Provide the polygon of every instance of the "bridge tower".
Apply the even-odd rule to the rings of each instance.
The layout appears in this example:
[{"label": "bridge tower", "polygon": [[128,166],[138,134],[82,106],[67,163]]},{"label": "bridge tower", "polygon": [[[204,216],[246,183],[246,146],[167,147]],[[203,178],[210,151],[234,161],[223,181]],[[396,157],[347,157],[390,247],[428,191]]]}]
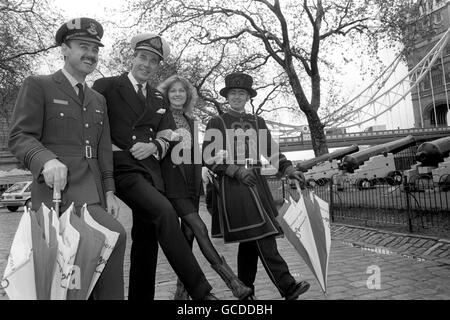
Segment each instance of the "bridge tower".
[{"label": "bridge tower", "polygon": [[[443,51],[441,57],[434,65],[431,71],[411,93],[414,113],[414,126],[418,128],[424,127],[449,126],[450,122],[449,102],[450,98],[450,40]],[[410,70],[421,61],[421,60],[450,27],[450,0],[421,0],[419,9],[420,15],[410,26],[408,31],[414,39],[407,56],[408,67]]]}]

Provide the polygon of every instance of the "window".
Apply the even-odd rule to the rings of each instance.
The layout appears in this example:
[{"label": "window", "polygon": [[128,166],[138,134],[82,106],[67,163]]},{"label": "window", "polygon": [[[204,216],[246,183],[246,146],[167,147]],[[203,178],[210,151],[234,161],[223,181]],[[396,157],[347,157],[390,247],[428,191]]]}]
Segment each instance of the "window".
[{"label": "window", "polygon": [[31,190],[32,184],[30,184],[26,189],[24,192],[31,192]]},{"label": "window", "polygon": [[18,182],[13,185],[8,189],[5,191],[9,193],[18,192],[20,191],[26,186],[27,182]]},{"label": "window", "polygon": [[441,11],[437,11],[439,12],[435,12],[433,15],[433,18],[434,24],[440,24],[442,21],[442,16]]},{"label": "window", "polygon": [[429,78],[427,78],[429,79],[425,78],[421,81],[421,85],[422,91],[425,91],[430,89],[430,83]]}]

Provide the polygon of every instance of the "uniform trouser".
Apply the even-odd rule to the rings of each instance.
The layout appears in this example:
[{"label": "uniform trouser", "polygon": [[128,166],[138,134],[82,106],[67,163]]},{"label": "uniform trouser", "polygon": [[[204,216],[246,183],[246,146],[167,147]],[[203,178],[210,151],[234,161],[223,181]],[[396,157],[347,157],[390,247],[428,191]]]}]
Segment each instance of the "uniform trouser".
[{"label": "uniform trouser", "polygon": [[[115,246],[92,292],[91,297],[96,300],[124,300],[124,273],[123,269],[124,265],[124,257],[126,245],[126,232],[122,224],[115,219],[109,214],[99,205],[88,205],[88,209],[89,213],[98,223],[112,231],[119,233],[119,236]],[[80,207],[75,209],[79,212]]]},{"label": "uniform trouser", "polygon": [[130,300],[153,300],[155,293],[155,281],[157,265],[158,251],[158,241],[155,230],[149,230],[143,222],[139,220],[139,216],[135,214],[136,210],[133,210],[133,224],[131,232],[132,242],[130,257],[131,264],[130,268],[128,298]]},{"label": "uniform trouser", "polygon": [[[116,187],[118,195],[133,211],[133,225],[138,223],[139,227],[134,229],[130,273],[130,281],[133,285],[130,295],[132,299],[147,299],[148,295],[143,296],[139,294],[149,290],[150,286],[154,287],[155,271],[155,262],[157,252],[154,245],[154,239],[157,239],[168,261],[192,298],[199,299],[206,295],[212,289],[194,256],[180,228],[178,218],[175,211],[167,198],[153,186],[150,180],[137,173],[129,173],[116,176]],[[151,268],[146,269],[137,264],[143,261]],[[146,259],[144,255],[152,255]],[[136,290],[136,295],[132,290]]]},{"label": "uniform trouser", "polygon": [[277,250],[276,238],[272,235],[261,239],[245,242],[240,242],[238,250],[238,257],[237,261],[238,267],[238,277],[245,285],[253,289],[256,276],[257,270],[258,257],[260,258],[263,265],[272,282],[274,283],[283,298],[292,289],[296,282],[292,275],[290,273],[287,264]]}]

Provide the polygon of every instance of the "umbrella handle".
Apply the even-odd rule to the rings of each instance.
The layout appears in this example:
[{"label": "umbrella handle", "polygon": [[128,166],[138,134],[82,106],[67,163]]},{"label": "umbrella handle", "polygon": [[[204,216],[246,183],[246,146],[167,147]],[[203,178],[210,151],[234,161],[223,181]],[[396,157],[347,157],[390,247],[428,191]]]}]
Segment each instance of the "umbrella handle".
[{"label": "umbrella handle", "polygon": [[59,210],[61,201],[61,191],[54,187],[53,192],[53,201],[55,206],[54,208],[56,213],[59,214]]},{"label": "umbrella handle", "polygon": [[0,290],[3,290],[9,287],[9,283],[8,279],[3,279],[0,283]]},{"label": "umbrella handle", "polygon": [[298,193],[301,197],[301,190],[299,182],[296,180],[294,180],[294,182]]}]

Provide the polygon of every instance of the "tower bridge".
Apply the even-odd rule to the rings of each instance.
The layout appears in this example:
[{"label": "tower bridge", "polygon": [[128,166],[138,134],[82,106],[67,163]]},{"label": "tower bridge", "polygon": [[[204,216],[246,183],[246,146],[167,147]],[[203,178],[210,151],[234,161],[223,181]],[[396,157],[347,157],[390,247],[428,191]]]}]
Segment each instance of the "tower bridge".
[{"label": "tower bridge", "polygon": [[[450,8],[450,1],[425,0],[421,5],[421,16],[415,21],[410,21],[410,26],[417,28],[420,32],[406,58],[408,73],[403,75],[398,79],[398,68],[404,61],[404,57],[400,53],[393,61],[376,79],[357,95],[349,100],[340,108],[334,111],[334,115],[346,110],[333,125],[343,133],[326,135],[328,147],[345,147],[353,144],[364,145],[375,145],[399,139],[411,134],[418,141],[432,140],[450,135]],[[308,126],[295,126],[272,123],[267,123],[280,133],[279,143],[281,151],[296,151],[312,149],[311,137]],[[411,105],[414,118],[414,128],[365,132],[345,133],[347,129],[362,131],[362,126],[378,125],[383,116],[392,118],[393,110],[401,116],[411,112]],[[389,127],[394,128],[400,124],[398,119]],[[433,27],[424,23],[424,21],[433,21]]]},{"label": "tower bridge", "polygon": [[[392,141],[411,135],[418,141],[426,141],[435,139],[450,135],[450,129],[449,125],[444,127],[416,128],[378,131],[370,132],[361,132],[327,135],[327,145],[332,148],[345,147],[355,144],[360,145],[376,145]],[[286,137],[279,137],[280,152],[300,151],[305,150],[312,150],[311,135],[304,133],[298,136]]]}]

